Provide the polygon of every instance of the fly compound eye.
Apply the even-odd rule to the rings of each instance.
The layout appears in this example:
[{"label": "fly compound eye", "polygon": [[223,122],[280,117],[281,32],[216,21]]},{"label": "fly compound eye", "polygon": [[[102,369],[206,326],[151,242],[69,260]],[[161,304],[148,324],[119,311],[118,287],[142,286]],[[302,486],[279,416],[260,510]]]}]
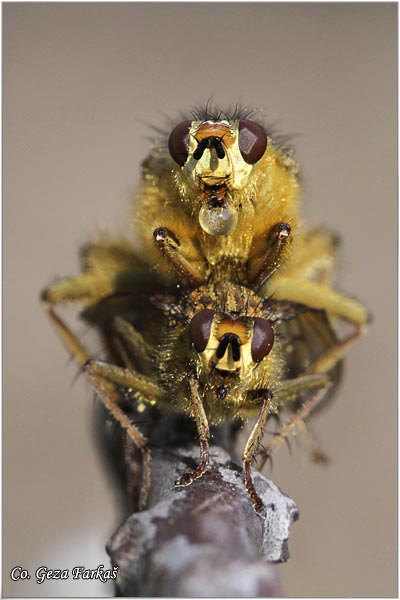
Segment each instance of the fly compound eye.
[{"label": "fly compound eye", "polygon": [[246,163],[253,165],[264,155],[267,145],[267,136],[265,131],[261,125],[249,120],[240,120],[239,125],[239,134],[238,139],[239,149],[243,158]]},{"label": "fly compound eye", "polygon": [[187,120],[177,125],[172,131],[169,137],[168,144],[168,148],[171,156],[178,165],[183,166],[186,162],[188,157],[189,147],[189,132],[191,125],[191,121]]},{"label": "fly compound eye", "polygon": [[274,340],[274,332],[269,321],[261,318],[255,318],[254,321],[253,333],[251,345],[251,355],[254,362],[260,362],[271,350]]},{"label": "fly compound eye", "polygon": [[208,309],[203,309],[196,314],[192,319],[189,326],[189,331],[190,339],[198,353],[203,352],[207,345],[210,337],[211,327],[214,317],[215,311]]}]

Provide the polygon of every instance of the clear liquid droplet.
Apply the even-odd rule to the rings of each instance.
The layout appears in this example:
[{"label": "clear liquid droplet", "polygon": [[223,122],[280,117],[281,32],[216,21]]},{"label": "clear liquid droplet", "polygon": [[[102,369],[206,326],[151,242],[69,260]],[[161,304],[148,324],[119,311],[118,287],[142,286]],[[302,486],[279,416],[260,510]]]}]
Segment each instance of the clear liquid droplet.
[{"label": "clear liquid droplet", "polygon": [[199,214],[199,221],[203,230],[210,235],[217,236],[227,235],[235,229],[238,219],[238,215],[237,211],[234,207],[226,205],[222,207],[210,207],[206,205],[203,205]]}]

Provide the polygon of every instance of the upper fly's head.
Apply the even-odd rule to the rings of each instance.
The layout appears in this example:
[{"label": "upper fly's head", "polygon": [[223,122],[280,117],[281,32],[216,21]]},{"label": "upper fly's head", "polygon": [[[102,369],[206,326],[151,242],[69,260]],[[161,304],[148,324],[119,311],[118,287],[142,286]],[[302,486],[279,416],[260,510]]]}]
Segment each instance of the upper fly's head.
[{"label": "upper fly's head", "polygon": [[203,204],[199,215],[200,225],[210,235],[225,235],[234,229],[238,220],[237,210],[232,201],[232,196],[246,185],[255,165],[264,156],[267,146],[267,133],[261,125],[249,119],[228,119],[224,114],[214,118],[187,120],[177,125],[170,134],[168,144],[170,155],[181,168],[184,178],[200,192]]},{"label": "upper fly's head", "polygon": [[254,166],[264,154],[267,146],[267,134],[261,125],[246,119],[230,121],[226,119],[201,121],[197,120],[182,122],[174,128],[169,137],[169,150],[172,157],[182,168],[187,175],[193,179],[195,185],[202,190],[212,187],[225,185],[229,191],[235,191],[242,188],[244,183],[251,173]]}]

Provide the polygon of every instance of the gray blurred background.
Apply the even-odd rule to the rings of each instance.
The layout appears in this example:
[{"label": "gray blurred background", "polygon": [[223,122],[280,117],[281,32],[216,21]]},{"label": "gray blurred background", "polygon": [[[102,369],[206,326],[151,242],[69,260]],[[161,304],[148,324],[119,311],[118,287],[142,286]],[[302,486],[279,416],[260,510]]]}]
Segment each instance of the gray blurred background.
[{"label": "gray blurred background", "polygon": [[[91,389],[77,372],[40,309],[39,292],[53,277],[78,273],[77,249],[103,227],[116,231],[126,226],[129,198],[138,181],[140,161],[147,155],[149,123],[164,127],[166,114],[173,118],[211,96],[221,108],[237,102],[262,108],[281,134],[292,134],[297,159],[301,161],[305,193],[304,214],[311,225],[324,224],[342,235],[339,287],[365,301],[374,315],[373,326],[347,357],[344,381],[334,403],[314,422],[318,439],[332,460],[327,468],[312,467],[294,441],[292,457],[284,447],[274,460],[273,480],[301,507],[301,518],[292,529],[289,564],[279,566],[287,596],[395,596],[397,592],[397,446],[396,340],[397,120],[397,7],[395,3],[286,4],[264,3],[181,4],[91,3],[3,3],[4,50],[3,137],[4,244],[3,565],[3,596],[112,596],[112,586],[96,582],[52,581],[37,586],[33,572],[41,565],[58,568],[109,566],[104,544],[119,522],[118,499],[93,443],[90,430],[94,404]],[[12,583],[8,573],[16,564],[31,570],[31,580]]]}]

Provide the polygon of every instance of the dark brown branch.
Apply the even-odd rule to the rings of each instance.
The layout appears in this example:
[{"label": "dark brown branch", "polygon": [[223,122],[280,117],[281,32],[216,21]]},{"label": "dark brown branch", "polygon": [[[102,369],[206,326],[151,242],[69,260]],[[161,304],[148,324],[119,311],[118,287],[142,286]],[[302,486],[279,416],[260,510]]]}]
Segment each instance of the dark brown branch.
[{"label": "dark brown branch", "polygon": [[254,511],[244,486],[241,466],[219,447],[210,447],[210,464],[204,476],[186,488],[176,488],[174,484],[181,474],[195,466],[199,459],[198,445],[153,452],[152,481],[148,510],[132,514],[110,539],[107,548],[113,564],[119,567],[117,582],[117,594],[124,596],[187,597],[278,597],[283,595],[277,570],[271,563],[287,561],[288,555],[287,545],[291,523],[298,518],[298,510],[294,502],[280,491],[276,485],[257,472],[253,471],[254,482],[268,512],[264,521]]}]

